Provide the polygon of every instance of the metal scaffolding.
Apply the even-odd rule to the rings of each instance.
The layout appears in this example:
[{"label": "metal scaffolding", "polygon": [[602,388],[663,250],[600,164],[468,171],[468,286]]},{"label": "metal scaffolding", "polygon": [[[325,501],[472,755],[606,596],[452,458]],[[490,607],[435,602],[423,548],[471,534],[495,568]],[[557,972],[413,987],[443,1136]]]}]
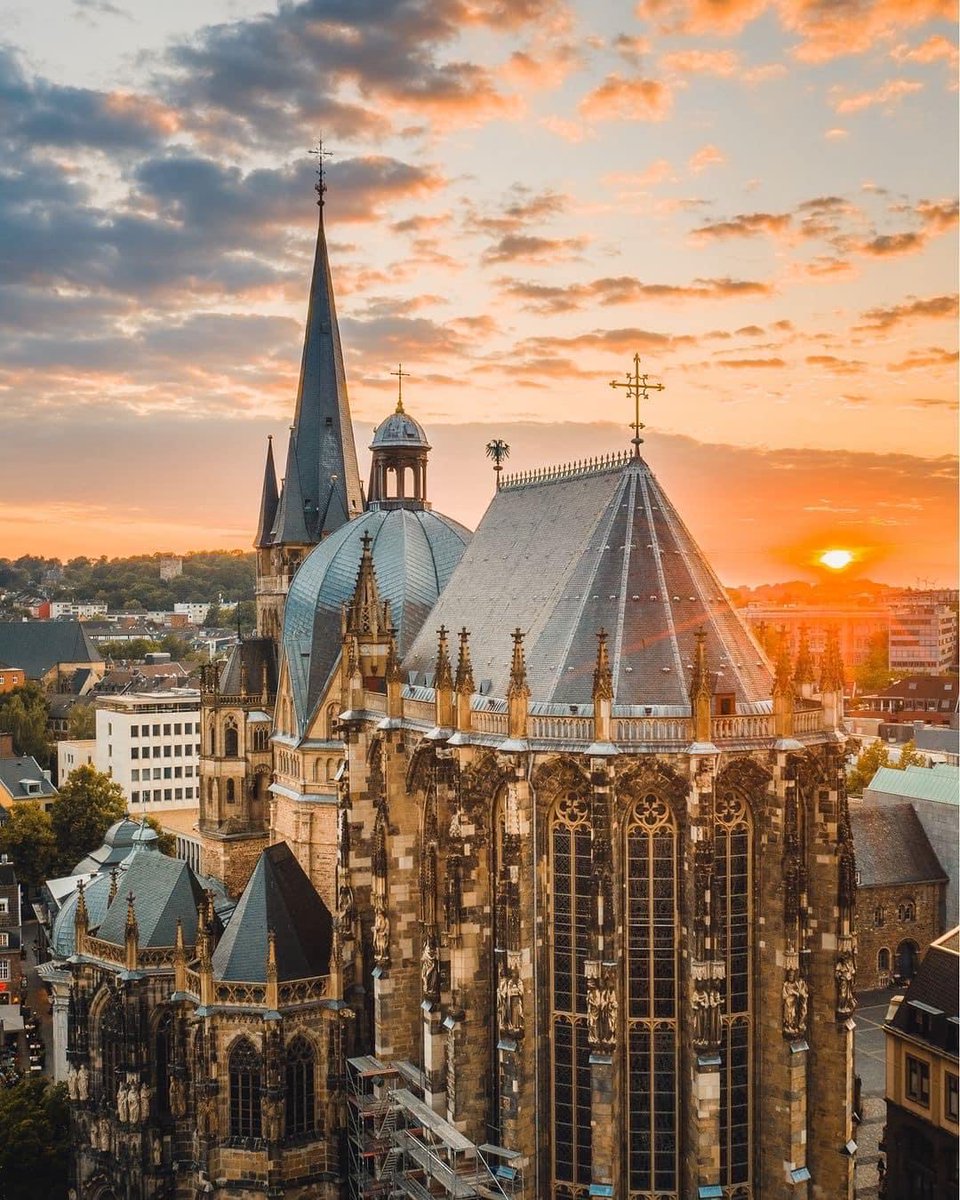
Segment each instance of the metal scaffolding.
[{"label": "metal scaffolding", "polygon": [[491,1144],[476,1145],[424,1102],[421,1072],[410,1063],[387,1064],[369,1055],[349,1060],[350,1152],[351,1196],[356,1200],[378,1197],[429,1200],[439,1197],[455,1197],[459,1200],[523,1200],[522,1176],[516,1165],[519,1153]]}]

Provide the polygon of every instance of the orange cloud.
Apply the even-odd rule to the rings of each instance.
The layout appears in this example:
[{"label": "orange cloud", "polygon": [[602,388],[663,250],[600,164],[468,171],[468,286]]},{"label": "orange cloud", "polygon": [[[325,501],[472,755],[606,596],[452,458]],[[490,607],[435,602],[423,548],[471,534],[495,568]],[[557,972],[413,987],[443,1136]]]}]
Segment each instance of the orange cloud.
[{"label": "orange cloud", "polygon": [[740,63],[739,56],[731,50],[699,50],[693,49],[666,54],[660,60],[660,65],[666,70],[681,74],[710,75],[721,77],[729,77],[738,72]]},{"label": "orange cloud", "polygon": [[898,79],[889,81],[873,91],[863,92],[854,95],[844,96],[841,89],[834,89],[831,101],[836,112],[843,114],[857,113],[874,106],[897,103],[908,95],[923,89],[923,84],[917,81]]},{"label": "orange cloud", "polygon": [[712,166],[720,165],[726,162],[726,156],[714,144],[706,144],[693,154],[688,161],[688,168],[694,173],[699,173]]},{"label": "orange cloud", "polygon": [[693,236],[704,239],[708,238],[721,239],[733,237],[749,237],[764,234],[776,235],[784,233],[791,225],[791,215],[787,213],[780,214],[762,213],[740,214],[726,221],[713,222],[693,230]]},{"label": "orange cloud", "polygon": [[887,307],[876,307],[866,311],[862,315],[864,323],[853,327],[857,330],[887,330],[906,322],[927,319],[956,319],[958,312],[958,296],[955,294],[938,296],[925,299],[912,299],[900,304]]},{"label": "orange cloud", "polygon": [[933,35],[914,48],[904,44],[897,45],[891,52],[891,57],[898,62],[911,62],[927,64],[937,61],[945,61],[956,69],[958,55],[957,46],[941,35]]},{"label": "orange cloud", "polygon": [[635,120],[658,121],[665,119],[672,107],[672,96],[667,86],[656,80],[641,78],[625,78],[616,73],[607,76],[602,84],[584,97],[579,104],[579,111],[584,118],[595,120]]}]

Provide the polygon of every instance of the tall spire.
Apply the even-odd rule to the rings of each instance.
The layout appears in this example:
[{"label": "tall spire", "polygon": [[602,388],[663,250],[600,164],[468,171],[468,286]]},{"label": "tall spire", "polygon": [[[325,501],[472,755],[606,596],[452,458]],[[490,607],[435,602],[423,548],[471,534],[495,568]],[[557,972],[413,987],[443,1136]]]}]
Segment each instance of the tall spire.
[{"label": "tall spire", "polygon": [[361,512],[363,507],[358,468],[323,220],[323,204],[320,196],[318,231],[290,453],[295,459],[302,500],[295,505],[286,493],[290,483],[289,466],[274,530],[273,542],[313,544]]},{"label": "tall spire", "polygon": [[275,522],[279,497],[272,445],[272,437],[269,437],[264,474],[258,529],[254,545],[258,549],[270,544],[272,530]]},{"label": "tall spire", "polygon": [[349,635],[377,637],[385,628],[389,630],[389,621],[384,622],[384,614],[377,585],[372,552],[372,537],[366,533],[362,537],[362,552],[354,592],[346,612],[346,628]]}]

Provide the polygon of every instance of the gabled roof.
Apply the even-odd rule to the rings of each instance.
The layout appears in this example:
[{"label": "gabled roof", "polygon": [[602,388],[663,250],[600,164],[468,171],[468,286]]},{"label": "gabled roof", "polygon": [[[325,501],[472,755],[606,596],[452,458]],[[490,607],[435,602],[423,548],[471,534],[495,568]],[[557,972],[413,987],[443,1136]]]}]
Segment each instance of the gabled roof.
[{"label": "gabled roof", "polygon": [[955,1060],[957,1056],[957,1020],[960,1014],[960,955],[957,951],[957,929],[953,929],[932,943],[926,952],[891,1022],[894,1028],[949,1052]]},{"label": "gabled roof", "polygon": [[231,919],[213,954],[212,964],[214,978],[226,981],[265,982],[267,977],[268,932],[274,933],[278,977],[280,981],[324,976],[328,973],[332,939],[332,917],[287,844],[279,843],[268,848],[261,855]]},{"label": "gabled roof", "polygon": [[29,679],[38,680],[61,663],[103,663],[103,656],[87,636],[83,624],[75,620],[59,621],[0,622],[0,658],[22,668]]},{"label": "gabled roof", "polygon": [[437,627],[467,628],[477,682],[489,677],[491,695],[503,697],[507,691],[514,628],[524,631],[528,682],[535,702],[590,703],[599,629],[608,631],[615,704],[688,708],[697,630],[705,629],[707,670],[715,679],[715,690],[734,693],[742,709],[770,699],[773,681],[765,657],[644,460],[631,457],[585,467],[563,468],[517,484],[505,483],[495,496],[451,580],[403,662],[404,670],[430,675],[434,667]]},{"label": "gabled roof", "polygon": [[362,497],[333,290],[324,231],[321,206],[296,407],[285,476],[269,544],[315,543],[363,510]]},{"label": "gabled roof", "polygon": [[[20,756],[13,758],[0,758],[0,786],[15,800],[39,800],[59,795],[57,790],[32,756]],[[28,781],[33,787],[31,791],[26,785]]]},{"label": "gabled roof", "polygon": [[861,886],[868,887],[927,882],[946,881],[947,877],[911,804],[905,804],[879,808],[852,808],[850,814],[856,858]]},{"label": "gabled roof", "polygon": [[124,945],[129,892],[133,894],[140,946],[170,947],[175,944],[177,918],[182,921],[185,942],[192,945],[196,939],[198,905],[203,897],[203,889],[197,877],[186,862],[155,853],[140,853],[131,859],[122,880],[122,886],[97,931],[97,936],[113,944]]},{"label": "gabled roof", "polygon": [[927,800],[951,805],[955,807],[960,805],[960,768],[950,764],[938,764],[933,767],[910,766],[905,770],[888,767],[880,767],[864,791],[865,799],[872,793],[882,793],[910,799]]},{"label": "gabled roof", "polygon": [[884,690],[862,697],[864,701],[871,699],[902,699],[907,708],[912,701],[924,701],[933,699],[951,701],[956,708],[960,694],[960,681],[956,675],[909,675],[893,682]]},{"label": "gabled roof", "polygon": [[276,647],[271,638],[245,638],[232,648],[219,678],[218,687],[221,693],[229,695],[239,694],[244,689],[250,696],[260,696],[265,670],[268,694],[275,694],[277,685]]}]

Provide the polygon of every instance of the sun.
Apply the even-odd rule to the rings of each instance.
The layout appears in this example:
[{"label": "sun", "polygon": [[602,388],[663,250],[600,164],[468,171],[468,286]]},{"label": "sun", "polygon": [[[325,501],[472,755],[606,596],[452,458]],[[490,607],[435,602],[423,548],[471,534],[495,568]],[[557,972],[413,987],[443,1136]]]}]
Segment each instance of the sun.
[{"label": "sun", "polygon": [[850,551],[842,549],[830,549],[821,554],[818,561],[825,566],[833,570],[839,571],[849,566],[852,561],[854,556]]}]

